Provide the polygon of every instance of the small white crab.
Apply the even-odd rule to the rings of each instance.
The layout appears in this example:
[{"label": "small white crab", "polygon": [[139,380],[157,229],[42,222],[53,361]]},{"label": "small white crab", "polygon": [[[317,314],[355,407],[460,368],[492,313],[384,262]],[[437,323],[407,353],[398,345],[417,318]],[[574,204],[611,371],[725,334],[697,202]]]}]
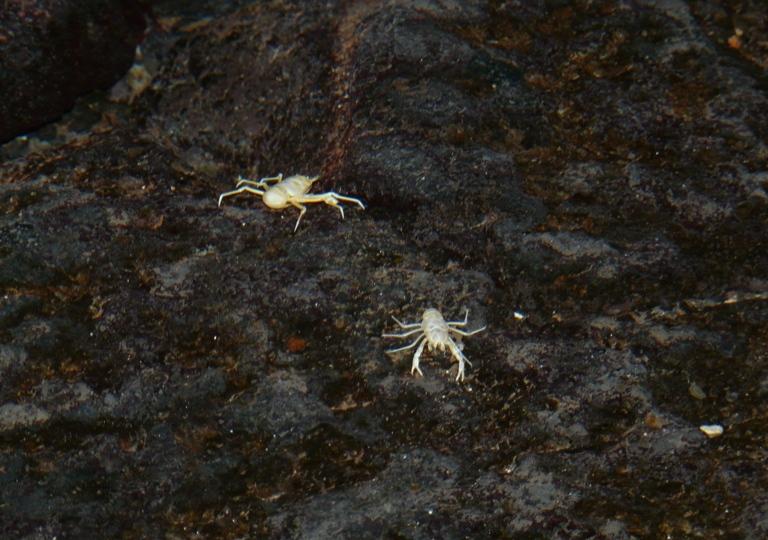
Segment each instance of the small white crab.
[{"label": "small white crab", "polygon": [[437,309],[429,308],[423,312],[421,323],[404,323],[393,316],[394,320],[400,327],[409,331],[402,334],[383,334],[382,337],[404,338],[414,334],[420,334],[415,341],[404,347],[386,351],[389,354],[398,352],[412,348],[418,344],[418,347],[413,357],[411,373],[417,372],[423,376],[422,372],[419,367],[419,360],[426,343],[430,352],[436,349],[443,351],[447,348],[459,363],[456,381],[464,381],[465,369],[465,363],[472,365],[451,336],[451,332],[465,337],[473,335],[485,330],[485,326],[470,332],[466,332],[457,328],[466,326],[468,319],[468,310],[466,311],[464,321],[458,322],[446,321]]},{"label": "small white crab", "polygon": [[[283,174],[277,176],[262,178],[258,181],[249,180],[239,176],[235,190],[223,193],[219,196],[218,205],[220,206],[224,198],[230,196],[246,192],[262,196],[262,200],[269,208],[282,209],[293,206],[299,209],[300,213],[295,226],[294,233],[298,228],[299,224],[306,210],[302,203],[317,203],[321,202],[338,208],[343,220],[344,216],[343,208],[339,205],[339,201],[345,201],[354,203],[365,209],[363,202],[356,198],[340,195],[334,192],[329,192],[318,194],[309,194],[308,191],[319,176],[309,177],[302,175],[293,175],[283,179]],[[269,182],[277,182],[270,186]]]}]

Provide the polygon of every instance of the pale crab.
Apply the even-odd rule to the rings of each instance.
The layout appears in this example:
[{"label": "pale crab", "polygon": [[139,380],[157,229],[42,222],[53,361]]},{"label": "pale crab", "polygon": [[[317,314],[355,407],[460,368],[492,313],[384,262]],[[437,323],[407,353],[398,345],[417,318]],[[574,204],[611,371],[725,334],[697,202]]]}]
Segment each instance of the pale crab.
[{"label": "pale crab", "polygon": [[468,309],[463,321],[446,321],[438,309],[430,308],[423,312],[421,323],[404,323],[393,316],[394,321],[403,329],[408,331],[401,334],[382,334],[382,337],[391,338],[404,338],[416,334],[420,334],[413,342],[406,346],[386,351],[389,354],[400,352],[418,346],[413,358],[411,373],[417,372],[423,376],[419,363],[420,357],[426,344],[429,351],[438,350],[443,351],[447,348],[458,363],[458,373],[455,381],[463,381],[465,376],[465,363],[472,365],[461,350],[461,345],[456,343],[450,334],[453,333],[463,337],[472,336],[486,329],[486,325],[469,333],[458,328],[466,326],[468,321]]},{"label": "pale crab", "polygon": [[363,202],[359,199],[352,197],[340,195],[332,191],[318,194],[309,194],[308,192],[314,182],[318,180],[319,176],[311,177],[300,175],[293,175],[283,179],[283,174],[273,177],[265,177],[257,181],[249,180],[239,176],[237,182],[235,190],[223,193],[219,196],[218,205],[220,206],[224,198],[245,192],[260,195],[265,205],[274,209],[282,209],[292,206],[299,209],[300,213],[295,226],[294,233],[298,228],[299,224],[307,208],[301,203],[317,203],[321,202],[338,208],[343,220],[344,216],[343,208],[338,201],[344,201],[354,203],[365,209]]}]

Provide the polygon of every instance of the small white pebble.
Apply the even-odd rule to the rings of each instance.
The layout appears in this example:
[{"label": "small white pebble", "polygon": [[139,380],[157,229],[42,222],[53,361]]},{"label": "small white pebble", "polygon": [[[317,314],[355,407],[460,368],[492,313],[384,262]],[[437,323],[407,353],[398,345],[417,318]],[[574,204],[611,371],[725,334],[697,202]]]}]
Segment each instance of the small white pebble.
[{"label": "small white pebble", "polygon": [[712,438],[718,437],[722,435],[725,429],[720,425],[714,424],[712,425],[701,425],[699,428],[707,437]]},{"label": "small white pebble", "polygon": [[519,311],[515,311],[513,314],[515,319],[519,320],[523,320],[527,317],[526,316],[523,312]]}]

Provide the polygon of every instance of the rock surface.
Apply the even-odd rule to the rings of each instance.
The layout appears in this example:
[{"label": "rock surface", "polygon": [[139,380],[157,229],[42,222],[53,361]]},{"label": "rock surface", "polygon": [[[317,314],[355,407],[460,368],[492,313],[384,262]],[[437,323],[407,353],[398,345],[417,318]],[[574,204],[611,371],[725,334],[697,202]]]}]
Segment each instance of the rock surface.
[{"label": "rock surface", "polygon": [[[114,94],[90,132],[68,139],[65,126],[35,146],[6,144],[0,179],[0,534],[3,538],[660,538],[764,538],[768,533],[768,497],[765,492],[768,380],[768,106],[764,28],[759,3],[739,2],[424,2],[245,2],[181,12],[174,2],[156,5],[157,28],[145,42],[147,84],[129,84],[130,99]],[[489,325],[463,344],[471,363],[465,384],[454,383],[455,367],[444,353],[424,354],[422,379],[410,376],[411,353],[384,354],[402,343],[379,336],[396,328],[391,315],[411,322],[430,306],[456,321],[469,308],[469,329]],[[256,178],[280,173],[321,174],[317,189],[362,197],[367,210],[310,205],[295,235],[296,210],[270,211],[255,197],[240,196],[216,203],[238,175]],[[724,435],[710,439],[698,428],[706,424],[724,425]]]},{"label": "rock surface", "polygon": [[136,45],[140,42],[145,26],[144,10],[138,0],[102,0],[83,2],[72,0],[5,0],[0,11],[0,121],[0,143],[54,120],[72,108],[76,98],[93,91],[106,89],[116,82],[132,64]]}]

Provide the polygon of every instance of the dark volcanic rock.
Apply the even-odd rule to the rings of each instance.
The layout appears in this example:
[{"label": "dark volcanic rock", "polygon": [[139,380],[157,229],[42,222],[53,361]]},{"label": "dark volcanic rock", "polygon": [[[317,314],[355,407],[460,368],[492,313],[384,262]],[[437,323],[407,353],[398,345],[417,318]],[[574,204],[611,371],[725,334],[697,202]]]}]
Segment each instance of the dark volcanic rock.
[{"label": "dark volcanic rock", "polygon": [[7,0],[0,12],[0,117],[0,142],[4,142],[18,135],[37,128],[55,119],[72,108],[76,98],[94,90],[107,88],[124,75],[133,61],[135,48],[143,35],[145,24],[144,11],[139,0],[104,0],[84,2],[69,0]]},{"label": "dark volcanic rock", "polygon": [[[247,538],[764,538],[768,533],[768,497],[764,494],[768,385],[768,177],[766,69],[759,10],[749,3],[663,2],[272,2],[156,6],[159,30],[147,38],[145,54],[154,61],[152,84],[116,109],[104,103],[104,121],[89,135],[0,165],[0,537]],[[461,344],[470,362],[465,383],[455,383],[456,364],[438,350],[422,356],[423,378],[409,375],[413,350],[385,354],[408,341],[381,338],[397,328],[390,316],[413,322],[430,306],[456,321],[469,309],[469,328],[488,327]],[[312,203],[295,234],[296,208],[270,212],[255,195],[216,200],[240,175],[256,178],[280,173],[322,175],[313,189],[362,197],[366,210],[347,205],[343,221],[335,208]],[[723,435],[709,439],[700,426],[723,425]]]}]

